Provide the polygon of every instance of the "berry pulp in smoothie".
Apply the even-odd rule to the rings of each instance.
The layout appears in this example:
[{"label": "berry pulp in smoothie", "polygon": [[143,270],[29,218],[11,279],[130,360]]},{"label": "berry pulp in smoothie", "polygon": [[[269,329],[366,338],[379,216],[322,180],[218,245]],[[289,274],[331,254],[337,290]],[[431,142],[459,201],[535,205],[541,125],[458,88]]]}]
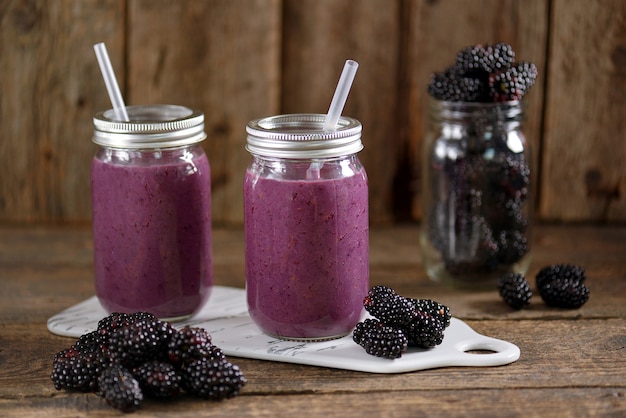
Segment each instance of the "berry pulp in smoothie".
[{"label": "berry pulp in smoothie", "polygon": [[244,182],[244,210],[246,249],[246,288],[249,313],[254,322],[267,334],[286,339],[325,339],[347,335],[361,318],[363,298],[369,287],[368,208],[368,193],[366,173],[362,168],[351,176],[333,179],[289,180],[262,177],[248,169]]},{"label": "berry pulp in smoothie", "polygon": [[210,165],[200,146],[196,147],[157,152],[114,150],[100,150],[92,162],[92,193],[95,281],[96,293],[102,306],[109,312],[149,311],[160,318],[173,319],[187,317],[199,310],[209,297],[213,284],[212,259]]}]

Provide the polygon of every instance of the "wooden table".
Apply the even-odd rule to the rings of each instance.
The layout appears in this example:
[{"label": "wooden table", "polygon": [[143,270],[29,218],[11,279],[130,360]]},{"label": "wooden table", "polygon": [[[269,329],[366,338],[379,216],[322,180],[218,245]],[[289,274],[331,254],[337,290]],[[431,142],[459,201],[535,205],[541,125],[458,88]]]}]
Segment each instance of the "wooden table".
[{"label": "wooden table", "polygon": [[[375,228],[371,232],[371,283],[388,285],[408,296],[433,298],[451,307],[452,313],[480,333],[512,342],[521,348],[521,359],[507,366],[483,368],[451,367],[401,374],[383,375],[239,358],[231,358],[244,372],[249,382],[239,397],[221,402],[203,401],[186,397],[171,403],[148,401],[133,416],[193,417],[200,416],[456,416],[626,416],[626,227],[544,226],[536,228],[534,258],[529,277],[533,277],[541,266],[556,263],[578,263],[586,268],[591,296],[589,302],[579,310],[562,310],[546,307],[536,294],[528,310],[513,311],[502,302],[495,290],[468,293],[441,287],[426,278],[419,257],[416,226]],[[0,416],[41,416],[60,417],[121,415],[96,395],[56,391],[49,379],[53,354],[73,341],[47,332],[46,319],[59,311],[93,295],[91,231],[88,226],[60,227],[19,227],[7,225],[0,228]],[[241,229],[216,229],[214,238],[216,284],[244,287],[243,236]]]}]

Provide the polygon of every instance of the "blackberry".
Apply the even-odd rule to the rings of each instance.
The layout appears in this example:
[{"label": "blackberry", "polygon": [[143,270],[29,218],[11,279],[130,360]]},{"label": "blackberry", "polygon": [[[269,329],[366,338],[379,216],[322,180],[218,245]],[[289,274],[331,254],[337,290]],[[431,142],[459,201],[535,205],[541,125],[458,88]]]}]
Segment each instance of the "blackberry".
[{"label": "blackberry", "polygon": [[531,182],[531,172],[530,167],[523,153],[519,153],[517,154],[507,154],[505,158],[503,177],[507,181],[501,186],[505,189],[510,192],[511,195],[517,197],[527,197],[527,189]]},{"label": "blackberry", "polygon": [[558,278],[553,281],[544,285],[539,291],[542,298],[548,306],[570,309],[575,309],[579,308],[587,302],[589,298],[589,290],[583,282],[568,278]]},{"label": "blackberry", "polygon": [[[522,198],[527,196],[527,188],[530,184],[530,178],[531,172],[530,167],[523,153],[511,153],[509,149],[504,149],[490,160],[484,169],[486,177],[489,186],[506,194],[512,198]],[[500,141],[495,145],[499,145],[504,141]]]},{"label": "blackberry", "polygon": [[416,317],[413,321],[402,328],[402,329],[408,340],[408,345],[411,346],[423,348],[432,348],[442,343],[444,336],[444,323],[436,316],[423,312],[418,311]]},{"label": "blackberry", "polygon": [[353,332],[353,340],[358,344],[364,348],[367,353],[379,357],[391,359],[399,358],[407,349],[408,341],[402,330],[394,327],[388,326],[376,319],[367,319],[357,324]]},{"label": "blackberry", "polygon": [[98,386],[98,377],[103,370],[108,366],[108,360],[97,352],[80,352],[74,347],[70,347],[55,354],[53,361],[53,369],[51,374],[51,378],[57,390],[66,389],[88,392],[97,390]]},{"label": "blackberry", "polygon": [[120,365],[114,365],[102,372],[98,379],[99,393],[106,401],[109,405],[116,409],[126,412],[131,412],[136,410],[140,407],[143,400],[143,394],[138,382],[129,371]]},{"label": "blackberry", "polygon": [[521,100],[524,95],[528,93],[529,90],[535,82],[538,74],[536,66],[532,63],[526,62],[520,62],[514,66],[503,71],[495,72],[489,75],[489,84],[490,94],[493,98],[493,102],[501,102],[515,100]]},{"label": "blackberry", "polygon": [[489,73],[506,69],[512,66],[515,60],[515,53],[512,47],[505,43],[499,43],[495,44],[487,44],[484,49],[485,68]]},{"label": "blackberry", "polygon": [[445,329],[450,325],[451,317],[450,308],[436,301],[429,299],[414,299],[410,298],[412,299],[408,299],[414,304],[415,310],[425,313],[434,317],[439,318]]},{"label": "blackberry", "polygon": [[538,74],[538,70],[535,64],[531,62],[523,61],[519,61],[511,68],[515,68],[518,77],[520,81],[526,88],[524,94],[528,93],[528,91],[536,81]]},{"label": "blackberry", "polygon": [[586,275],[584,269],[580,266],[564,264],[546,266],[539,271],[536,277],[536,284],[542,298],[547,305],[560,308],[575,309],[580,307],[588,301],[589,297],[589,290],[585,284]]},{"label": "blackberry", "polygon": [[101,350],[103,339],[98,331],[94,331],[81,335],[77,340],[72,346],[74,348],[80,353],[85,353],[95,352]]},{"label": "blackberry", "polygon": [[142,311],[138,311],[130,314],[128,314],[128,319],[129,323],[132,323],[144,320],[157,320],[158,318],[153,314],[149,312]]},{"label": "blackberry", "polygon": [[212,359],[202,358],[184,364],[181,370],[182,383],[185,390],[192,395],[205,399],[220,400],[236,396],[245,385],[247,381],[238,366],[234,365],[225,359],[210,360]]},{"label": "blackberry", "polygon": [[536,274],[536,284],[538,289],[540,290],[547,284],[553,281],[557,278],[568,278],[575,281],[584,282],[586,278],[584,267],[568,264],[558,264],[554,265],[550,265],[543,268]]},{"label": "blackberry", "polygon": [[528,225],[528,218],[525,212],[524,199],[522,198],[511,197],[508,193],[500,193],[496,192],[490,200],[491,206],[486,212],[490,219],[491,224],[496,231],[524,231]]},{"label": "blackberry", "polygon": [[129,323],[128,317],[127,313],[113,312],[99,321],[97,325],[97,330],[107,329],[107,331],[111,331],[115,329],[119,328]]},{"label": "blackberry", "polygon": [[145,395],[154,397],[158,399],[169,399],[179,394],[181,390],[181,378],[174,365],[164,362],[155,361],[142,364],[131,372],[138,382],[142,390]]},{"label": "blackberry", "polygon": [[155,315],[151,313],[143,311],[138,311],[130,314],[118,312],[114,312],[103,318],[97,323],[97,331],[103,331],[103,334],[108,334],[115,330],[135,322],[142,320],[153,320],[157,319]]},{"label": "blackberry", "polygon": [[[474,233],[470,242],[471,247],[476,249],[473,252],[474,256],[473,258],[488,271],[496,269],[499,261],[497,257],[500,250],[499,244],[494,237],[494,234],[492,228],[487,220],[481,216],[472,217],[472,221],[474,226]],[[477,241],[474,245],[474,243],[476,239]]]},{"label": "blackberry", "polygon": [[489,211],[489,215],[492,220],[492,224],[496,231],[517,231],[524,232],[528,225],[528,217],[529,205],[525,203],[527,195],[527,189],[523,189],[518,196],[512,196],[508,192],[501,190],[496,191],[491,200],[491,206]]},{"label": "blackberry", "polygon": [[115,361],[119,362],[128,367],[133,367],[145,362],[161,358],[166,355],[168,344],[174,332],[173,327],[167,322],[154,319],[144,319],[127,325],[114,331],[109,337],[107,345],[111,358]]},{"label": "blackberry", "polygon": [[113,332],[120,328],[127,326],[132,321],[130,321],[127,313],[114,312],[99,321],[97,326],[97,330],[103,342],[105,342]]},{"label": "blackberry", "polygon": [[500,233],[499,238],[499,243],[498,260],[503,264],[512,264],[520,260],[529,250],[528,238],[521,231],[515,230],[505,230]]},{"label": "blackberry", "polygon": [[454,246],[450,245],[445,247],[443,253],[444,263],[448,271],[452,274],[464,274],[469,271],[478,272],[489,272],[495,270],[498,265],[498,260],[497,256],[499,251],[498,243],[494,237],[492,229],[486,220],[481,216],[463,216],[464,211],[460,208],[455,220],[456,221],[453,227],[456,238],[454,242]]},{"label": "blackberry", "polygon": [[489,72],[484,67],[484,50],[481,44],[464,48],[457,53],[455,66],[464,74],[473,73]]},{"label": "blackberry", "polygon": [[190,360],[205,358],[219,358],[224,357],[223,353],[215,346],[211,342],[211,337],[206,329],[186,326],[175,332],[168,344],[168,358],[174,365],[179,365]]},{"label": "blackberry", "polygon": [[398,326],[409,322],[414,318],[415,314],[413,304],[408,300],[402,296],[398,295],[394,290],[384,286],[373,286],[363,301],[364,308],[372,315],[387,325],[394,325]]},{"label": "blackberry", "polygon": [[450,67],[442,72],[433,74],[427,88],[428,93],[433,97],[439,100],[459,102],[463,102],[484,101],[489,92],[489,86],[487,77],[480,78],[463,76],[456,67]]},{"label": "blackberry", "polygon": [[511,46],[505,43],[491,44],[470,46],[465,48],[458,53],[456,59],[456,65],[464,74],[473,74],[478,75],[486,73],[492,73],[496,71],[501,71],[509,68],[513,63],[515,58],[515,54]]},{"label": "blackberry", "polygon": [[497,284],[498,291],[505,302],[514,309],[518,310],[530,304],[532,293],[528,282],[523,275],[515,273],[508,273],[499,277]]}]

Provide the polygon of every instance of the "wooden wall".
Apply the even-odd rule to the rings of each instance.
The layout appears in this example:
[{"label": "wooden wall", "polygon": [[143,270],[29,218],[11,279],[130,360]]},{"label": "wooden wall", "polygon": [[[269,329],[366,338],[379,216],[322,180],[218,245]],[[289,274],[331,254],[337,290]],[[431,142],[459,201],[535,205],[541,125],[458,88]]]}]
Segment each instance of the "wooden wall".
[{"label": "wooden wall", "polygon": [[172,103],[203,109],[209,138],[204,145],[213,166],[214,223],[239,225],[242,221],[242,177],[250,158],[244,149],[246,124],[249,119],[281,113],[326,112],[345,59],[356,59],[361,65],[344,113],[363,122],[365,150],[360,155],[370,177],[371,218],[375,225],[419,219],[419,164],[426,98],[425,89],[431,72],[442,70],[460,49],[471,44],[502,41],[512,44],[519,58],[537,63],[541,78],[530,94],[526,132],[532,143],[537,163],[537,216],[545,221],[620,222],[626,221],[626,0],[221,0],[0,0],[0,222],[90,222],[89,166],[95,147],[91,141],[93,113],[111,108],[92,48],[95,43],[105,41],[127,104]]}]

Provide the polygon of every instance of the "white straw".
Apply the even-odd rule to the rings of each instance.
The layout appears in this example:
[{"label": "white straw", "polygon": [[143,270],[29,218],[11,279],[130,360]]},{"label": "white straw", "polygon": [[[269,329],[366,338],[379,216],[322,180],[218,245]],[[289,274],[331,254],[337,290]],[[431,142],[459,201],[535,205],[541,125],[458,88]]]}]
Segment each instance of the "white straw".
[{"label": "white straw", "polygon": [[124,102],[107,51],[104,43],[99,43],[94,45],[94,48],[96,55],[105,83],[114,111],[118,120],[125,121],[129,121],[129,119]]},{"label": "white straw", "polygon": [[338,120],[341,115],[358,68],[359,64],[355,61],[351,60],[347,60],[345,64],[327,114],[324,126],[324,130],[335,130]]}]

